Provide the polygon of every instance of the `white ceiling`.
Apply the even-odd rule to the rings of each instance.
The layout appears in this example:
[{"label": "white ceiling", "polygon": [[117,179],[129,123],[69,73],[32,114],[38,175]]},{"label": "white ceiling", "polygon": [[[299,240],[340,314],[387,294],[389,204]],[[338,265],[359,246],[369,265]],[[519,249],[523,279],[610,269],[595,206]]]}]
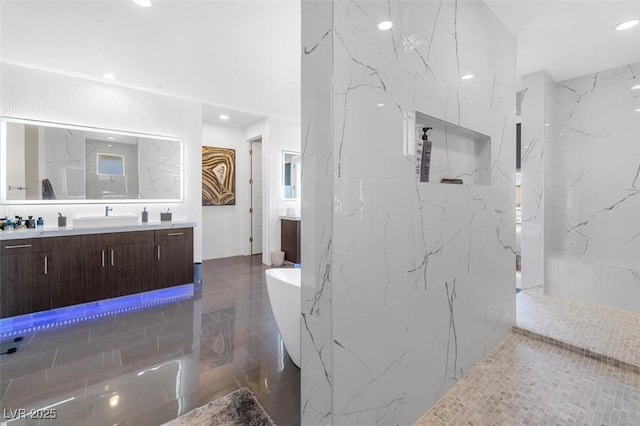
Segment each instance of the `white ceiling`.
[{"label": "white ceiling", "polygon": [[520,76],[545,69],[556,81],[560,81],[640,61],[640,25],[626,31],[614,31],[613,27],[617,24],[633,18],[640,18],[640,0],[625,1],[613,0],[588,1],[578,0],[552,1],[538,0],[484,0],[505,25],[517,38],[517,58],[516,75]]},{"label": "white ceiling", "polygon": [[[248,112],[256,116],[267,115],[300,120],[300,1],[225,1],[155,0],[151,8],[140,8],[128,0],[92,1],[2,1],[0,5],[0,56],[4,61],[95,78],[108,71],[118,77],[117,83],[196,100],[225,109]],[[247,121],[248,117],[243,117],[225,124]]]},{"label": "white ceiling", "polygon": [[[212,124],[225,125],[237,127],[244,127],[262,118],[262,115],[254,114],[213,105],[204,104],[202,112],[203,118],[203,122]],[[226,121],[220,118],[221,114],[229,117]]]},{"label": "white ceiling", "polygon": [[[10,62],[99,79],[102,72],[112,72],[118,76],[116,83],[200,101],[206,104],[203,115],[206,122],[243,126],[265,115],[300,119],[300,0],[156,0],[151,8],[140,8],[128,0],[84,1],[46,0],[42,1],[0,0],[0,59]],[[613,25],[632,17],[640,17],[640,1],[603,0],[599,1],[484,0],[518,39],[517,76],[545,69],[558,81],[626,64],[640,61],[640,26],[625,32],[612,31]],[[216,117],[227,112],[231,118],[227,123]]]}]

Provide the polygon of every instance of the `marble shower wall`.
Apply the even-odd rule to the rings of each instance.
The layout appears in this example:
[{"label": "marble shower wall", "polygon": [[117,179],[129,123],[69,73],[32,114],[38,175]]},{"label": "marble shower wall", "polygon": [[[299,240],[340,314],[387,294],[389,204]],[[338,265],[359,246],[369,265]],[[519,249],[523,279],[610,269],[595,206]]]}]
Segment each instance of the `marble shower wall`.
[{"label": "marble shower wall", "polygon": [[553,200],[552,169],[553,130],[550,125],[554,120],[554,99],[555,81],[544,71],[522,76],[522,96],[521,100],[522,122],[522,140],[521,161],[522,183],[522,288],[539,294],[543,294],[546,272],[545,254],[553,248]]},{"label": "marble shower wall", "polygon": [[302,192],[301,207],[302,213],[301,232],[303,236],[301,243],[302,268],[301,303],[301,425],[326,425],[332,423],[332,388],[333,384],[332,353],[332,286],[333,196],[334,156],[332,139],[333,131],[331,113],[332,109],[333,41],[333,5],[331,1],[306,1],[302,1],[302,118],[301,123],[302,135],[301,152],[303,165],[302,172]]},{"label": "marble shower wall", "polygon": [[554,170],[555,191],[555,223],[556,249],[571,255],[587,255],[625,260],[640,267],[640,113],[635,111],[640,105],[640,90],[631,90],[632,86],[640,84],[640,62],[618,68],[559,82],[556,91],[557,114],[554,129],[556,141],[554,154],[557,159],[557,166]]},{"label": "marble shower wall", "polygon": [[[305,1],[302,8],[303,50],[303,211],[302,424],[412,424],[508,333],[514,318],[515,256],[515,157],[514,86],[515,40],[483,2],[319,2]],[[491,185],[448,185],[416,182],[414,156],[406,138],[407,118],[418,111],[491,136]],[[377,30],[378,22],[389,19],[395,24],[388,33]],[[461,75],[475,74],[472,80],[460,80]]]},{"label": "marble shower wall", "polygon": [[554,151],[553,185],[555,249],[548,252],[549,273],[547,286],[549,294],[640,312],[640,113],[636,111],[640,106],[640,90],[630,88],[640,84],[640,62],[560,82],[555,89],[555,119],[553,123]]}]

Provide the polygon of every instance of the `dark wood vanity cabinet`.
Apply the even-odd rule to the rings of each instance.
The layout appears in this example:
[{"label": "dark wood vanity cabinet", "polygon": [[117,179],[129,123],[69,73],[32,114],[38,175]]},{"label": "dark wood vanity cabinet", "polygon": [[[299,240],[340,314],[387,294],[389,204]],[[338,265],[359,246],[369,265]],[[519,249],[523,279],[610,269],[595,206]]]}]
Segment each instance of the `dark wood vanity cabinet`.
[{"label": "dark wood vanity cabinet", "polygon": [[154,290],[193,282],[193,232],[192,228],[141,231],[0,241],[0,317],[3,318]]},{"label": "dark wood vanity cabinet", "polygon": [[137,232],[110,234],[105,234],[105,241],[107,262],[109,298],[144,292],[155,289],[154,282],[154,231]]},{"label": "dark wood vanity cabinet", "polygon": [[155,231],[156,255],[155,280],[156,288],[163,288],[169,286],[189,283],[193,282],[193,228],[183,228],[181,229],[159,230]]},{"label": "dark wood vanity cabinet", "polygon": [[281,218],[281,249],[285,254],[285,260],[296,264],[301,263],[301,224],[300,220],[292,220]]},{"label": "dark wood vanity cabinet", "polygon": [[0,317],[9,317],[49,309],[50,303],[50,295],[48,283],[48,257],[40,250],[36,239],[24,239],[22,240],[0,241]]},{"label": "dark wood vanity cabinet", "polygon": [[98,235],[85,235],[42,239],[42,244],[47,246],[50,258],[49,264],[51,303],[51,308],[67,306],[105,299],[109,297],[108,286],[108,277],[106,269],[106,247],[102,245],[102,238]]}]

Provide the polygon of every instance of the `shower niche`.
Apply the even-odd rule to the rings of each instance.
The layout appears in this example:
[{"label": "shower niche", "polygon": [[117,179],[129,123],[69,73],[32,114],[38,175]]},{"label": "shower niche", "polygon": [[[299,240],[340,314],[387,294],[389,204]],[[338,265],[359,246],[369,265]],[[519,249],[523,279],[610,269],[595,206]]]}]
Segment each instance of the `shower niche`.
[{"label": "shower niche", "polygon": [[[478,132],[432,116],[416,111],[415,115],[414,136],[414,149],[408,151],[415,151],[416,171],[416,178],[419,182],[436,184],[491,185],[491,138]],[[424,142],[425,129],[430,129],[426,132],[428,143]]]}]

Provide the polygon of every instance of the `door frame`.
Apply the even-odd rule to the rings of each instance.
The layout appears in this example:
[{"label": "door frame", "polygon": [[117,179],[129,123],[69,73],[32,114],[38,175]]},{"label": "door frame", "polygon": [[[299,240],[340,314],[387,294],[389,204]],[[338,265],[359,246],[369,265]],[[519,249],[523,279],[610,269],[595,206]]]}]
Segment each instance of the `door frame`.
[{"label": "door frame", "polygon": [[269,203],[268,180],[268,153],[266,141],[264,135],[260,134],[247,140],[246,148],[248,173],[245,184],[247,185],[246,198],[246,208],[243,213],[243,219],[246,229],[245,240],[243,244],[244,252],[248,255],[252,255],[251,238],[252,217],[249,209],[252,204],[252,189],[249,183],[252,173],[252,158],[249,153],[253,143],[261,143],[262,153],[262,249],[262,263],[270,266],[269,243]]}]

